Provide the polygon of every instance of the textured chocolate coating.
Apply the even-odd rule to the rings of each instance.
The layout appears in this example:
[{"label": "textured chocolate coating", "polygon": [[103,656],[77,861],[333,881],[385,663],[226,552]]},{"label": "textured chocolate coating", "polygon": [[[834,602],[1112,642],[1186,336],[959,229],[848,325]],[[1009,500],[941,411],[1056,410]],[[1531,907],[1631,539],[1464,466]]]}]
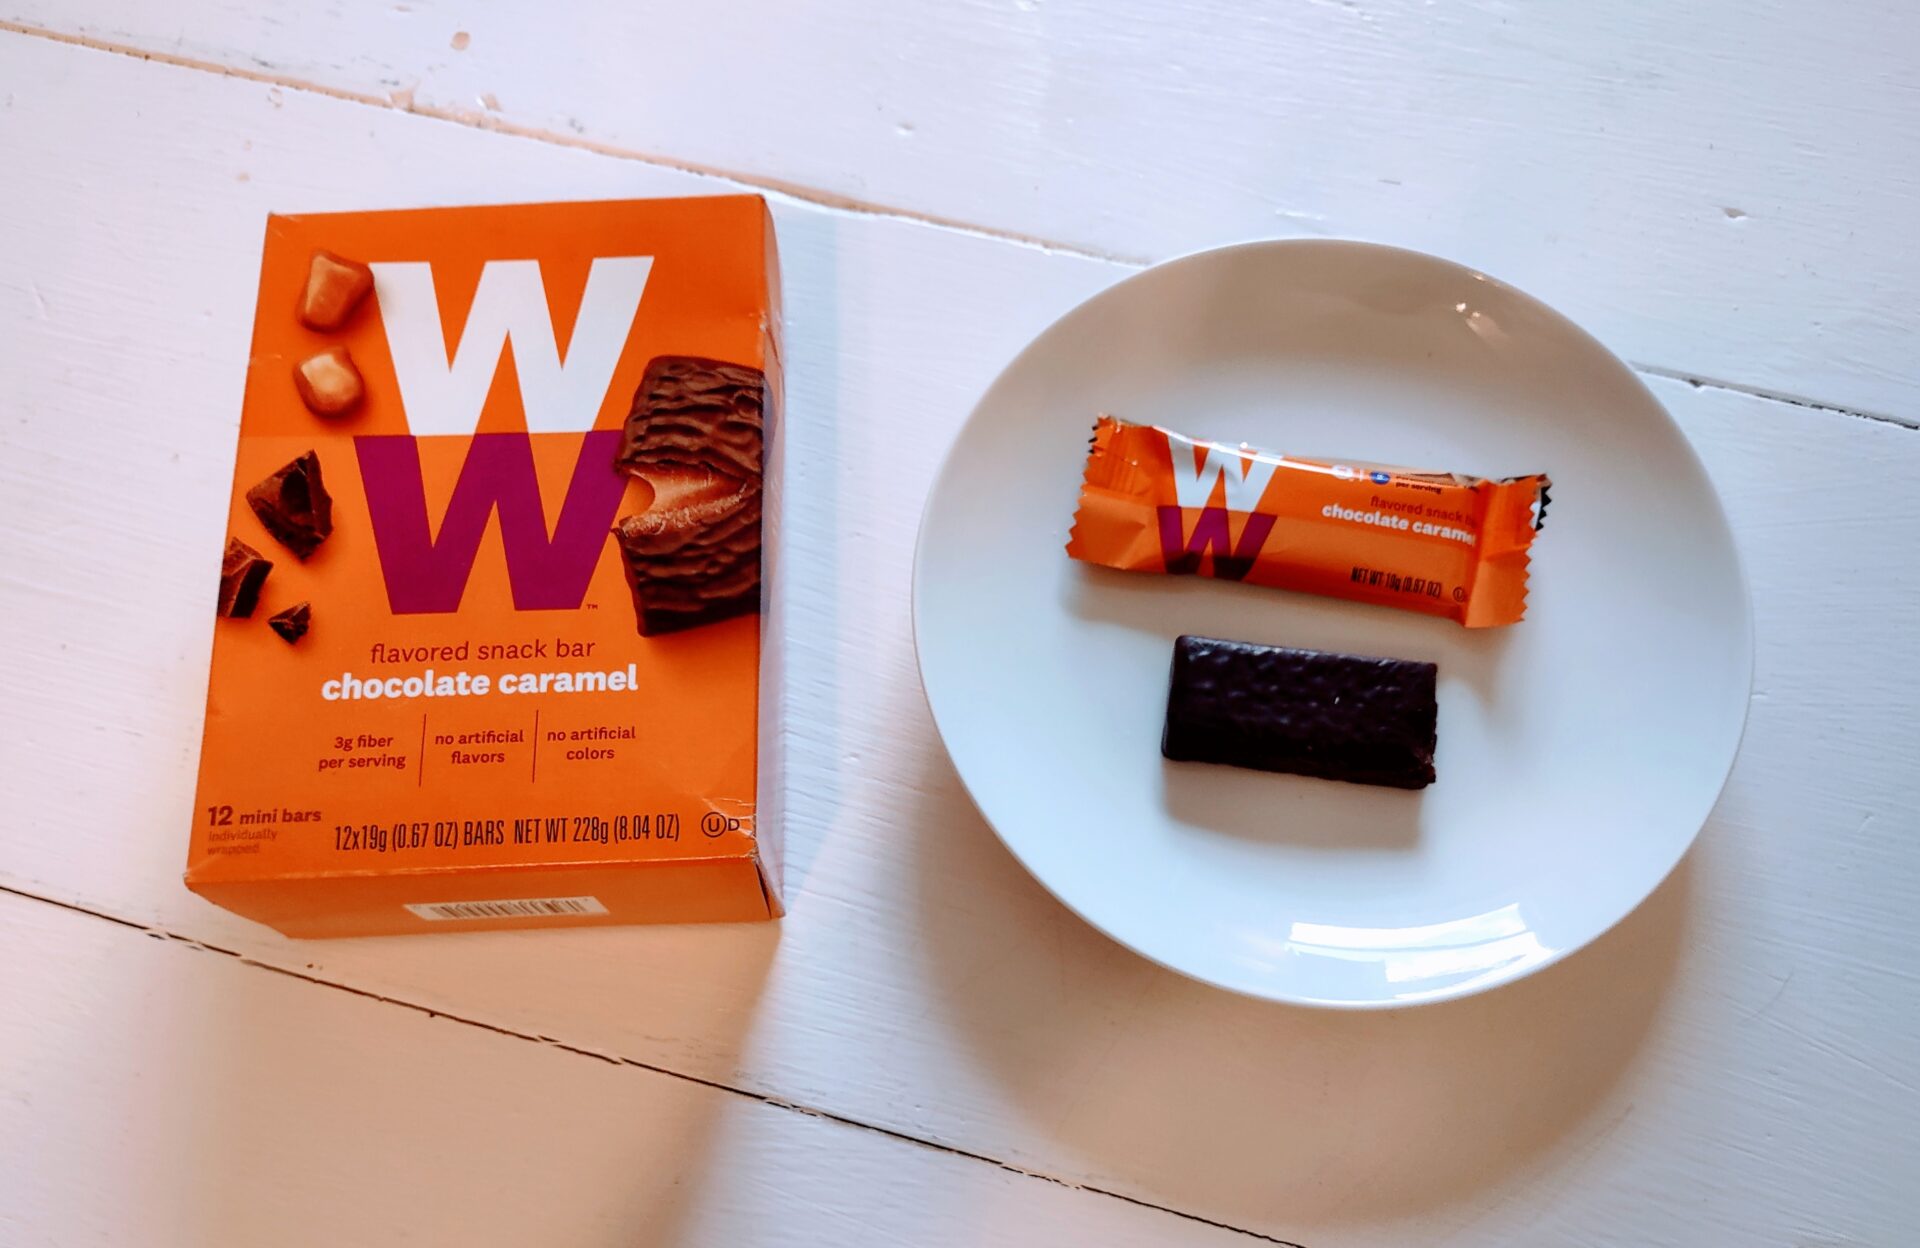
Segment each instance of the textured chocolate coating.
[{"label": "textured chocolate coating", "polygon": [[638,632],[649,637],[758,611],[760,595],[761,495],[758,489],[744,488],[735,493],[674,510],[650,511],[621,519],[614,528],[634,602]]},{"label": "textured chocolate coating", "polygon": [[1424,788],[1435,780],[1433,760],[1437,737],[1436,666],[1430,663],[1340,655],[1183,635],[1175,644],[1162,752],[1169,760],[1206,762],[1408,789]]},{"label": "textured chocolate coating", "polygon": [[758,368],[689,356],[660,356],[650,361],[633,401],[616,465],[639,475],[656,468],[700,468],[755,484],[762,480],[766,379]]},{"label": "textured chocolate coating", "polygon": [[248,618],[256,606],[261,589],[273,565],[258,552],[237,538],[230,537],[224,555],[216,614],[223,618]]},{"label": "textured chocolate coating", "polygon": [[311,608],[308,602],[303,601],[268,618],[268,626],[284,640],[290,644],[296,643],[308,632],[311,621]]},{"label": "textured chocolate coating", "polygon": [[332,531],[331,498],[322,481],[320,463],[315,452],[310,450],[248,490],[246,501],[267,531],[304,562]]}]

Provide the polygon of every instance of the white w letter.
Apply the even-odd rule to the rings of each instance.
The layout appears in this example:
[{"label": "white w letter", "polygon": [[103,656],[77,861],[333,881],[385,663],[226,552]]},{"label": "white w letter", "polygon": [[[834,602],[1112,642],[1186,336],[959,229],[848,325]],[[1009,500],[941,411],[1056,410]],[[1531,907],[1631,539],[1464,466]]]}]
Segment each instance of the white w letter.
[{"label": "white w letter", "polygon": [[1196,470],[1193,463],[1192,448],[1183,441],[1169,441],[1177,499],[1180,507],[1197,508],[1208,506],[1216,483],[1225,479],[1225,505],[1229,510],[1252,511],[1257,506],[1278,465],[1270,459],[1255,459],[1250,467],[1239,453],[1227,447],[1201,443],[1205,453],[1202,465]]},{"label": "white w letter", "polygon": [[492,261],[485,264],[459,342],[450,354],[441,322],[431,267],[426,263],[375,263],[375,288],[409,428],[417,436],[474,433],[505,344],[511,339],[527,427],[532,434],[591,430],[634,319],[650,270],[652,257],[604,257],[593,259],[564,362],[560,358],[539,265],[533,260]]}]

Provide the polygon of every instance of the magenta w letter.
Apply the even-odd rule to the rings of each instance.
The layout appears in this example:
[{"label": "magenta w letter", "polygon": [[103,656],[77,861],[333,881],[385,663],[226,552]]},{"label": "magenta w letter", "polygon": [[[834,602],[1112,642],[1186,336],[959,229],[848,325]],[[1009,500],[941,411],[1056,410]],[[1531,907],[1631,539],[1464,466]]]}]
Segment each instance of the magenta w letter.
[{"label": "magenta w letter", "polygon": [[1160,506],[1157,512],[1163,555],[1169,574],[1198,574],[1202,554],[1212,552],[1212,574],[1220,579],[1239,580],[1247,575],[1275,524],[1275,516],[1259,513],[1247,514],[1237,548],[1231,541],[1228,509],[1219,507],[1200,508],[1190,541],[1183,532],[1183,509],[1176,506]]},{"label": "magenta w letter", "polygon": [[612,468],[619,430],[585,433],[559,518],[549,534],[528,433],[475,434],[435,539],[429,520],[417,441],[413,436],[361,436],[355,444],[391,610],[396,614],[453,612],[458,608],[490,516],[497,513],[516,610],[566,610],[580,607],[624,494],[625,479]]}]

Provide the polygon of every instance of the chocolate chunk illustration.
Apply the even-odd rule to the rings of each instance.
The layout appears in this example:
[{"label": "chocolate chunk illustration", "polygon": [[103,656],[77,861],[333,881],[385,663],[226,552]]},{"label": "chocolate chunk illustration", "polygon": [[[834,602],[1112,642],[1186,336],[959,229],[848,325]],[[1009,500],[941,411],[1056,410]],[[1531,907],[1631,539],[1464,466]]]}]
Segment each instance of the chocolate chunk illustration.
[{"label": "chocolate chunk illustration", "polygon": [[290,644],[298,642],[309,630],[311,619],[311,608],[308,602],[303,601],[268,618],[268,624],[281,638]]},{"label": "chocolate chunk illustration", "polygon": [[332,532],[331,499],[322,481],[320,463],[315,452],[310,450],[251,488],[246,495],[247,502],[267,531],[304,562]]},{"label": "chocolate chunk illustration", "polygon": [[258,552],[237,538],[230,537],[224,554],[217,610],[221,618],[245,618],[250,616],[257,604],[261,589],[274,565]]}]

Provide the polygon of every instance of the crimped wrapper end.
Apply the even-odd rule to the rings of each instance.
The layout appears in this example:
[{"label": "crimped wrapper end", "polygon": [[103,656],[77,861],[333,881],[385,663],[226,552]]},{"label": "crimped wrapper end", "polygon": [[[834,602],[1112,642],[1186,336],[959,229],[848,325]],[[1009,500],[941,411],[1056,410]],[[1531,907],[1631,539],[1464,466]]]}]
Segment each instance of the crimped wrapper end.
[{"label": "crimped wrapper end", "polygon": [[1531,542],[1542,525],[1551,481],[1543,473],[1492,484],[1481,534],[1481,555],[1462,623],[1469,628],[1502,626],[1523,620],[1527,605]]},{"label": "crimped wrapper end", "polygon": [[1113,502],[1138,488],[1140,469],[1114,450],[1113,441],[1121,422],[1103,413],[1094,423],[1080,494],[1066,548],[1067,555],[1078,560],[1120,566],[1094,552],[1094,529],[1107,533],[1117,519],[1126,528],[1126,508],[1120,508],[1121,516],[1115,516]]}]

